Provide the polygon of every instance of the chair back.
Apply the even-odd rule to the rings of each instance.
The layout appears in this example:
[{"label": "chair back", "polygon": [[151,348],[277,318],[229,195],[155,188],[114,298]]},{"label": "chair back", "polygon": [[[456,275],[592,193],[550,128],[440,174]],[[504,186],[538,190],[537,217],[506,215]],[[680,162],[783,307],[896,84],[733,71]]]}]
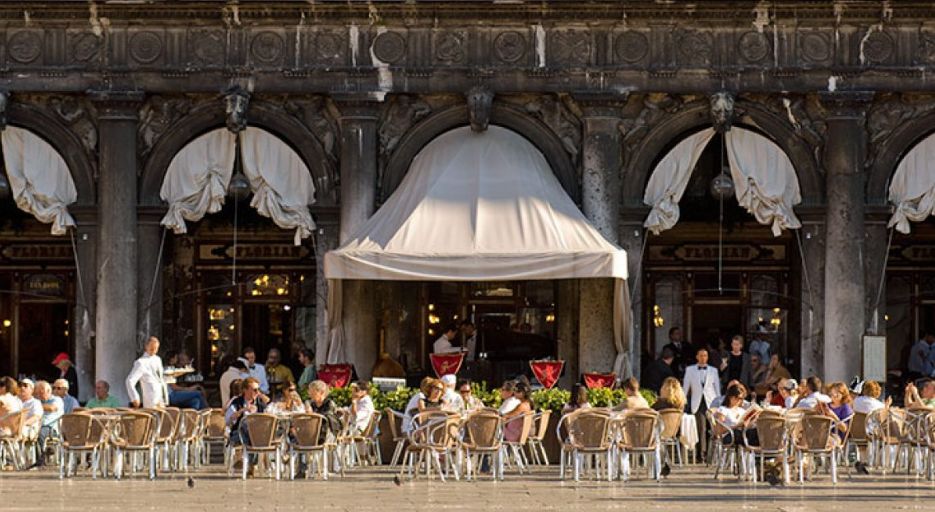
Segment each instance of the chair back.
[{"label": "chair back", "polygon": [[465,439],[474,449],[489,450],[495,450],[499,448],[502,442],[502,428],[503,424],[502,419],[498,414],[485,411],[481,411],[470,414],[466,420],[464,427],[464,435]]},{"label": "chair back", "polygon": [[273,448],[274,444],[279,420],[276,415],[263,413],[255,413],[242,417],[243,427],[247,432],[249,440],[245,440],[244,445],[249,448],[258,449],[266,449]]},{"label": "chair back", "polygon": [[867,420],[868,415],[865,413],[855,412],[850,423],[850,439],[859,443],[868,441]]},{"label": "chair back", "polygon": [[183,409],[181,412],[177,438],[182,441],[192,441],[197,438],[201,430],[201,414],[196,409]]},{"label": "chair back", "polygon": [[874,438],[887,444],[894,444],[904,437],[906,426],[906,410],[895,408],[883,408],[875,411],[868,416],[867,422],[870,429],[870,435]]},{"label": "chair back", "polygon": [[181,409],[174,407],[167,407],[163,409],[170,418],[168,425],[164,424],[161,433],[162,435],[166,435],[171,441],[177,439],[178,435],[179,426],[181,422]]},{"label": "chair back", "polygon": [[802,434],[798,444],[800,448],[810,451],[823,451],[827,450],[832,446],[833,440],[833,433],[834,419],[817,413],[807,414],[802,418]]},{"label": "chair back", "polygon": [[658,413],[662,424],[662,430],[660,436],[661,440],[667,440],[676,439],[681,426],[682,418],[684,414],[682,410],[672,408],[668,408],[659,411]]},{"label": "chair back", "polygon": [[518,416],[504,422],[504,425],[514,421],[520,423],[520,434],[518,438],[515,442],[522,445],[526,444],[531,433],[534,422],[535,413],[532,411],[528,411],[519,416]]},{"label": "chair back", "polygon": [[321,430],[326,418],[322,415],[314,413],[301,413],[293,416],[291,422],[293,438],[293,447],[300,449],[304,449],[315,448],[321,446],[320,437]]},{"label": "chair back", "polygon": [[387,418],[391,436],[395,440],[400,438],[401,424],[401,418],[395,414],[391,408],[388,407],[383,410]]},{"label": "chair back", "polygon": [[414,430],[409,433],[411,444],[429,448],[443,448],[451,446],[456,442],[459,429],[460,416],[437,410],[432,410],[416,414],[413,419]]},{"label": "chair back", "polygon": [[905,410],[906,416],[906,424],[903,435],[905,440],[913,444],[920,444],[925,443],[927,433],[925,429],[926,425],[926,420],[933,410],[927,407],[913,406]]},{"label": "chair back", "polygon": [[610,422],[610,415],[603,411],[585,410],[579,410],[569,416],[568,427],[568,440],[576,449],[608,449],[610,442],[608,434]]},{"label": "chair back", "polygon": [[206,439],[215,440],[219,440],[225,438],[226,426],[224,411],[220,409],[213,408],[207,411],[205,421],[205,435]]},{"label": "chair back", "polygon": [[61,417],[59,427],[62,445],[66,448],[79,448],[91,445],[91,434],[93,419],[92,415],[81,413],[72,413],[70,414],[65,414]]},{"label": "chair back", "polygon": [[660,414],[655,411],[644,409],[641,409],[630,412],[624,417],[622,428],[623,440],[629,449],[638,450],[652,450],[656,448],[660,438]]},{"label": "chair back", "polygon": [[125,447],[148,447],[154,442],[158,431],[156,430],[159,424],[160,418],[149,411],[145,412],[125,412],[120,415],[118,426],[115,432],[116,443]]},{"label": "chair back", "polygon": [[536,420],[534,432],[530,437],[539,441],[545,440],[548,430],[548,425],[552,412],[553,411],[547,409],[540,412],[536,415]]},{"label": "chair back", "polygon": [[10,430],[9,438],[14,439],[20,439],[23,433],[26,418],[25,411],[21,410],[8,415],[7,420]]},{"label": "chair back", "polygon": [[786,419],[780,414],[764,414],[768,411],[764,411],[757,417],[756,426],[760,449],[765,452],[779,452],[785,450],[788,437],[786,427]]},{"label": "chair back", "polygon": [[381,416],[381,412],[375,410],[370,416],[368,423],[366,427],[360,434],[361,437],[368,438],[374,437],[376,433],[379,423]]}]

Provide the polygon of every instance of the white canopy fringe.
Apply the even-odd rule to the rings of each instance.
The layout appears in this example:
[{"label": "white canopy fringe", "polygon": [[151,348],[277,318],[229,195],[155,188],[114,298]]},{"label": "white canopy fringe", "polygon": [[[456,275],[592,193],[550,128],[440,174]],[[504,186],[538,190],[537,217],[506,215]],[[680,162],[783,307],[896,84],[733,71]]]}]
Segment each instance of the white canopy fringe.
[{"label": "white canopy fringe", "polygon": [[935,215],[935,171],[932,167],[932,163],[935,159],[935,135],[930,135],[910,150],[900,161],[892,178],[889,189],[889,200],[894,206],[895,210],[887,226],[893,228],[906,235],[911,231],[910,222],[921,222],[931,215]]},{"label": "white canopy fringe", "polygon": [[656,235],[675,226],[679,218],[679,203],[690,180],[692,172],[703,151],[716,132],[712,127],[693,134],[681,141],[663,157],[652,172],[644,194],[644,203],[652,208],[643,226]]}]

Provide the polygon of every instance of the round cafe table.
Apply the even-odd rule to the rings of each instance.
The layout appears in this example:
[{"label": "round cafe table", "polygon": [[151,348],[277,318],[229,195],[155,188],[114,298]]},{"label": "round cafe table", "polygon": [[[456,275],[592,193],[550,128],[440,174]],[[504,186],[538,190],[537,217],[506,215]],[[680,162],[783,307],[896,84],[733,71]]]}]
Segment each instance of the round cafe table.
[{"label": "round cafe table", "polygon": [[679,439],[684,451],[685,456],[683,460],[687,460],[688,452],[691,452],[694,459],[695,451],[695,447],[699,440],[696,420],[693,415],[683,414],[681,421],[681,426],[679,435]]}]

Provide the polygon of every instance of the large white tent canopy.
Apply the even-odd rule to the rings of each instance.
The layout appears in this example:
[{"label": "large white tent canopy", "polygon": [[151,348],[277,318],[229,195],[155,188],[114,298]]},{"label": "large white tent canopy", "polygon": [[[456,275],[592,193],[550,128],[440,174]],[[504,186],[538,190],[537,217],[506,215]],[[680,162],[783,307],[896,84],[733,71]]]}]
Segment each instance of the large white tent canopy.
[{"label": "large white tent canopy", "polygon": [[621,376],[629,374],[627,358],[631,317],[626,283],[626,252],[608,241],[590,224],[561,186],[541,152],[519,134],[503,127],[491,126],[483,133],[473,133],[469,127],[455,128],[432,141],[416,156],[405,178],[389,199],[346,243],[325,255],[325,277],[330,280],[328,362],[339,362],[343,356],[343,342],[340,335],[340,280],[475,281],[574,279],[581,278],[615,278],[614,300],[614,340],[618,355],[613,369]]},{"label": "large white tent canopy", "polygon": [[891,181],[889,189],[889,199],[896,209],[887,225],[906,235],[910,232],[910,221],[915,222],[923,221],[929,216],[935,214],[935,171],[932,167],[932,163],[935,158],[935,135],[930,135],[910,150],[900,161]]},{"label": "large white tent canopy", "polygon": [[[759,223],[771,226],[774,236],[779,236],[784,229],[796,229],[802,227],[792,208],[802,201],[797,175],[789,157],[777,144],[759,133],[740,127],[734,127],[724,134],[729,166],[739,204],[756,218]],[[656,235],[671,228],[677,223],[679,216],[678,204],[687,186],[699,158],[715,133],[714,128],[707,128],[683,139],[662,158],[653,171],[644,194],[644,203],[652,208],[643,226]]]},{"label": "large white tent canopy", "polygon": [[75,222],[67,210],[67,206],[77,201],[77,190],[66,163],[60,153],[42,138],[27,129],[7,125],[0,136],[5,167],[16,204],[22,210],[33,215],[40,222],[51,224],[51,234],[56,235],[64,235],[70,227],[75,227]]}]

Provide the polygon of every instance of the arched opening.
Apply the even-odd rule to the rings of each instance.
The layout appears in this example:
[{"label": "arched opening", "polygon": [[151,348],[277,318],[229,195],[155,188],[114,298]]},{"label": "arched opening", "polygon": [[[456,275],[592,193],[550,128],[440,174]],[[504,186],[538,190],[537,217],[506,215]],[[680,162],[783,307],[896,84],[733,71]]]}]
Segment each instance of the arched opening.
[{"label": "arched opening", "polygon": [[[237,135],[216,124],[185,143],[168,162],[159,188],[160,198],[168,205],[163,221],[166,251],[161,272],[163,289],[162,313],[163,337],[168,349],[185,353],[210,385],[246,347],[253,347],[259,364],[264,363],[272,349],[280,350],[281,360],[294,372],[302,370],[292,347],[311,347],[315,344],[317,293],[314,237],[315,225],[309,210],[318,192],[312,172],[299,151],[278,135],[253,124]],[[271,382],[272,393],[283,383]]]},{"label": "arched opening", "polygon": [[56,353],[65,352],[75,357],[75,334],[72,321],[79,316],[75,314],[77,290],[75,257],[69,231],[75,226],[74,220],[68,212],[68,206],[80,201],[72,170],[60,150],[40,134],[26,127],[9,125],[2,133],[2,156],[0,160],[0,175],[10,188],[8,198],[0,198],[0,355],[0,375],[27,375],[43,378],[57,376],[59,372],[49,363]]},{"label": "arched opening", "polygon": [[[770,354],[779,354],[785,365],[797,370],[802,335],[799,316],[805,306],[801,299],[801,264],[794,230],[800,225],[791,208],[801,201],[796,170],[784,150],[759,128],[743,124],[722,135],[707,127],[693,127],[671,140],[656,157],[644,187],[644,203],[652,208],[646,222],[648,230],[642,265],[644,355],[660,356],[662,348],[678,337],[691,346],[706,346],[713,356],[712,363],[723,367],[723,358],[729,358],[721,373],[734,377],[729,355],[731,337],[738,334],[745,337],[749,359],[767,365]],[[688,348],[682,355],[682,365],[694,364],[694,351]],[[724,187],[724,176],[729,176],[734,188]]]}]

